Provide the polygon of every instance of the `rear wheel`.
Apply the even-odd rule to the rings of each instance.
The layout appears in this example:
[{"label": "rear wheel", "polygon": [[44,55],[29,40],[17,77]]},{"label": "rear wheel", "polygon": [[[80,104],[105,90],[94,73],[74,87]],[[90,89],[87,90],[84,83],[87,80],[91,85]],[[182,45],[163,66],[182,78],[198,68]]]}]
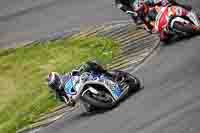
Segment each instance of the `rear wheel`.
[{"label": "rear wheel", "polygon": [[133,91],[132,92],[139,90],[141,88],[141,84],[139,79],[135,76],[133,76],[133,75],[123,71],[115,70],[114,73],[116,73],[117,76],[118,74],[119,82],[126,83],[129,87],[129,91]]}]

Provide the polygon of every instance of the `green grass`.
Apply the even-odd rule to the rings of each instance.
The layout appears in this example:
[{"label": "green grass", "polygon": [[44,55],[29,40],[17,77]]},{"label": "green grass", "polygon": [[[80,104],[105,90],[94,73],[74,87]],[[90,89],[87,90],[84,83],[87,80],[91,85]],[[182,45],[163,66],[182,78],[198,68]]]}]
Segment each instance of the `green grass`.
[{"label": "green grass", "polygon": [[47,85],[45,81],[48,72],[53,71],[57,71],[62,73],[69,71],[78,65],[88,60],[95,59],[100,60],[104,64],[108,63],[112,60],[113,53],[117,53],[118,49],[117,45],[111,40],[106,38],[98,37],[91,38],[70,38],[51,41],[40,43],[26,47],[16,48],[17,49],[0,50],[0,117],[0,133],[13,133],[24,126],[33,122],[33,120],[37,118],[39,114],[46,112],[53,108],[61,103],[55,99],[54,95],[50,94],[48,90]]}]

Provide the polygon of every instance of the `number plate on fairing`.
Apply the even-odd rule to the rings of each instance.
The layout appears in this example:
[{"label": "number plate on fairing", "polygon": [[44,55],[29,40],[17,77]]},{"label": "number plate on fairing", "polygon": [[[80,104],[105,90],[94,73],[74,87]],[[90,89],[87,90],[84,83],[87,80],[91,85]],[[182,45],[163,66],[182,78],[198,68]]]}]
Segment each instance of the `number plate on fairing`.
[{"label": "number plate on fairing", "polygon": [[123,92],[121,88],[120,89],[119,85],[113,82],[108,80],[104,80],[104,82],[111,90],[113,96],[116,100],[121,96]]},{"label": "number plate on fairing", "polygon": [[116,86],[113,86],[112,91],[114,96],[120,97],[122,94],[122,90],[118,85],[114,85]]}]

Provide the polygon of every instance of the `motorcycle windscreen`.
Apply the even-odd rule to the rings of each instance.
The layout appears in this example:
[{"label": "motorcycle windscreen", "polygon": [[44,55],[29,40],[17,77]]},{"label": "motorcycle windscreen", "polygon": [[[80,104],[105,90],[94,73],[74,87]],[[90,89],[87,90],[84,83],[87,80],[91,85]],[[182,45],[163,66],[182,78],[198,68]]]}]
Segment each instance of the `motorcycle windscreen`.
[{"label": "motorcycle windscreen", "polygon": [[65,85],[65,89],[64,87],[66,94],[67,92],[67,95],[73,96],[71,95],[76,95],[76,91],[74,91],[74,90],[73,86],[74,88],[73,84],[73,80],[70,78],[69,78]]}]

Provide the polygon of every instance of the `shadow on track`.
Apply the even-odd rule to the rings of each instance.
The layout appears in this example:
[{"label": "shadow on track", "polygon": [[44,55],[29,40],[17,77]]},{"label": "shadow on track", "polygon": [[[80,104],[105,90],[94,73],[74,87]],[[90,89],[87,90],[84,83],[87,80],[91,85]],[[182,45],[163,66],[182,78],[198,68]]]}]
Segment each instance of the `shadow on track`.
[{"label": "shadow on track", "polygon": [[187,35],[189,36],[184,36],[172,39],[170,39],[170,40],[166,42],[162,42],[163,46],[169,46],[173,45],[178,42],[184,41],[188,40],[186,41],[193,39],[195,37],[200,36],[200,35]]}]

